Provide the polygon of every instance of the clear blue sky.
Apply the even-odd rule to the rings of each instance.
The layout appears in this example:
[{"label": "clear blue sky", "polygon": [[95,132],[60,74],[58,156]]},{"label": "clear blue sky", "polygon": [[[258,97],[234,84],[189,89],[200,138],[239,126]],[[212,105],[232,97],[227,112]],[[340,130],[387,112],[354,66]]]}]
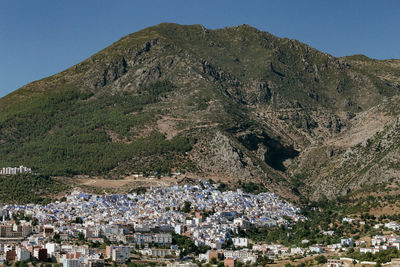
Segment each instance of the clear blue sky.
[{"label": "clear blue sky", "polygon": [[363,54],[376,59],[400,58],[400,1],[394,0],[325,0],[274,0],[201,0],[77,0],[1,0],[0,5],[0,97],[32,81],[51,75],[79,62],[128,34],[149,26],[164,22],[173,22],[183,24],[201,24],[208,28],[217,28],[242,24],[248,24],[281,37],[296,39],[335,56],[342,56],[354,54]]}]

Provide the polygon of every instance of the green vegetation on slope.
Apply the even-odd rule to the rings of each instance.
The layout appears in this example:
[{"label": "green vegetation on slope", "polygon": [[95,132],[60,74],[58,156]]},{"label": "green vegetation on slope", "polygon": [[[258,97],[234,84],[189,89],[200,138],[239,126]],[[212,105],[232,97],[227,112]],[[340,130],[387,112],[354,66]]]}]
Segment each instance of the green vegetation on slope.
[{"label": "green vegetation on slope", "polygon": [[355,249],[350,249],[349,253],[345,256],[362,261],[373,261],[378,263],[379,264],[390,262],[393,258],[399,258],[400,256],[400,251],[395,248],[391,248],[389,249],[380,251],[374,254],[370,253],[371,252],[366,253],[362,253],[355,251],[353,250]]},{"label": "green vegetation on slope", "polygon": [[[384,224],[393,221],[400,222],[400,214],[374,216],[371,212],[375,209],[379,210],[391,205],[398,203],[400,196],[397,194],[374,197],[370,195],[366,197],[358,197],[352,196],[340,197],[335,200],[325,200],[307,204],[302,209],[302,213],[308,220],[297,222],[293,222],[289,220],[289,226],[282,226],[270,228],[260,227],[253,227],[245,231],[240,231],[238,236],[251,238],[254,242],[281,243],[287,246],[300,246],[307,247],[314,244],[331,245],[329,244],[340,243],[340,238],[352,238],[356,240],[366,236],[383,235],[385,229],[374,229],[375,224]],[[379,260],[380,256],[372,257],[374,256],[354,252],[351,256],[357,259],[364,260]],[[356,221],[350,223],[341,221],[345,217],[350,217]],[[333,231],[333,236],[323,234],[326,231]],[[387,257],[387,253],[382,253],[381,257]],[[303,240],[308,240],[308,243],[302,243]],[[359,224],[362,220],[363,224]]]},{"label": "green vegetation on slope", "polygon": [[39,175],[23,174],[17,174],[19,175],[5,176],[0,177],[0,203],[5,204],[17,204],[36,203],[40,203],[44,204],[50,202],[53,198],[54,195],[68,188],[67,186],[56,180],[48,176]]},{"label": "green vegetation on slope", "polygon": [[194,242],[189,238],[188,237],[172,233],[172,244],[177,245],[183,250],[180,256],[183,257],[189,254],[193,253],[197,255],[201,253],[205,253],[211,247],[205,246],[196,246]]},{"label": "green vegetation on slope", "polygon": [[[53,175],[100,174],[117,167],[118,163],[137,157],[165,155],[170,158],[174,158],[178,154],[182,154],[191,149],[194,140],[182,137],[176,137],[171,140],[166,140],[162,134],[154,131],[142,136],[140,134],[143,127],[154,122],[154,118],[151,112],[144,112],[143,107],[156,102],[168,92],[175,88],[169,81],[159,81],[144,88],[136,95],[120,93],[114,95],[104,94],[94,96],[90,93],[85,93],[72,89],[56,93],[52,93],[32,98],[4,110],[0,116],[0,135],[3,143],[0,148],[0,166],[12,166],[22,164],[32,167],[39,173]],[[153,166],[141,166],[135,171],[145,171],[149,169],[158,172],[168,172],[169,168],[154,161]],[[174,166],[172,161],[169,167]]]}]

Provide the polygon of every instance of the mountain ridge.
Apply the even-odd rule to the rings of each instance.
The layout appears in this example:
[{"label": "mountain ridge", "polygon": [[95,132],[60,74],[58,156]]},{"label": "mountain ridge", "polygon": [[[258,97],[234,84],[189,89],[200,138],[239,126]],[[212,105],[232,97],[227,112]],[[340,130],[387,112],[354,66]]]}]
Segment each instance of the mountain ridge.
[{"label": "mountain ridge", "polygon": [[[372,138],[396,120],[398,112],[397,104],[400,87],[400,60],[374,60],[359,55],[337,58],[294,40],[276,37],[246,25],[210,30],[200,25],[185,26],[167,23],[157,25],[126,36],[87,59],[57,74],[29,84],[0,99],[0,159],[0,165],[23,163],[46,174],[57,175],[71,175],[82,174],[118,177],[138,172],[161,175],[174,171],[190,172],[202,177],[217,177],[233,185],[255,181],[289,199],[333,197],[362,189],[362,185],[398,179],[392,165],[388,165],[390,175],[382,180],[365,177],[358,169],[366,167],[361,158],[364,153],[375,159],[369,150],[353,148],[366,142],[360,136]],[[334,174],[331,170],[338,170],[353,149],[352,159],[361,166],[349,166],[352,178],[346,178],[347,172]],[[368,127],[368,118],[384,118],[381,123],[375,124],[373,132]],[[388,143],[386,154],[392,153],[397,143]],[[359,140],[355,144],[341,140]]]}]

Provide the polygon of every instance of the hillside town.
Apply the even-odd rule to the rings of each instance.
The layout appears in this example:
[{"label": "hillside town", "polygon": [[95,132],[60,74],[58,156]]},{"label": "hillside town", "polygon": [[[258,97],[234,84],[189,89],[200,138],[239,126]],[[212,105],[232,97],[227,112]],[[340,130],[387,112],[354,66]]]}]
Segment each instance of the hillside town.
[{"label": "hillside town", "polygon": [[[75,191],[58,201],[44,205],[35,204],[19,205],[2,205],[0,211],[0,263],[19,262],[43,262],[68,266],[102,266],[113,263],[118,265],[130,263],[134,261],[146,264],[174,266],[195,266],[208,263],[218,263],[222,266],[235,266],[242,264],[264,265],[268,262],[290,258],[330,254],[338,255],[355,248],[361,253],[372,255],[381,251],[400,248],[400,236],[394,234],[373,236],[370,242],[354,240],[350,237],[344,237],[337,243],[325,246],[316,244],[308,245],[308,240],[302,240],[302,246],[285,246],[281,244],[255,242],[252,238],[240,237],[238,233],[255,227],[267,229],[275,227],[290,227],[290,223],[307,220],[300,212],[299,208],[280,199],[277,195],[270,193],[251,194],[242,192],[239,188],[235,191],[219,191],[217,185],[203,180],[199,185],[176,185],[168,187],[153,187],[147,190],[140,189],[128,194],[112,194],[98,195]],[[364,264],[374,263],[345,258],[327,260],[328,266],[340,266],[348,261]],[[400,225],[392,221],[383,225],[377,224],[375,228],[383,228],[394,231],[400,229]],[[345,217],[342,222],[354,223],[354,219]],[[333,231],[325,231],[324,235],[329,236],[334,235]]]},{"label": "hillside town", "polygon": [[[210,263],[221,266],[258,265],[295,258],[312,257],[316,255],[330,255],[326,266],[341,266],[350,262],[365,265],[377,264],[373,261],[363,261],[342,256],[355,251],[360,254],[372,255],[393,249],[400,250],[400,237],[393,232],[400,230],[400,225],[395,222],[374,225],[373,229],[385,229],[393,233],[386,235],[372,236],[370,241],[356,240],[350,237],[341,237],[339,242],[328,245],[308,244],[309,240],[301,240],[302,246],[286,246],[282,244],[257,242],[248,237],[241,237],[238,233],[256,228],[269,229],[280,227],[290,227],[294,223],[307,220],[300,212],[299,208],[281,199],[273,193],[248,194],[239,189],[235,191],[220,191],[218,185],[204,180],[197,185],[176,185],[168,187],[152,187],[148,189],[140,188],[128,194],[89,194],[76,190],[59,200],[45,205],[34,204],[18,205],[2,205],[0,209],[0,262],[7,264],[11,262],[38,262],[71,266],[102,266],[112,264],[118,265],[139,262],[145,264],[176,266],[195,266]],[[363,224],[350,217],[343,217],[342,223]],[[323,231],[324,236],[334,236],[334,231]]]},{"label": "hillside town", "polygon": [[[231,239],[234,246],[245,250],[226,252],[224,257],[238,260],[256,262],[256,255],[247,249],[249,244],[247,238],[232,238],[235,233],[252,225],[263,227],[271,227],[287,223],[286,218],[295,221],[306,219],[299,214],[299,208],[279,199],[276,194],[262,193],[255,195],[243,193],[241,190],[220,192],[216,185],[204,180],[199,185],[191,185],[164,187],[153,187],[146,192],[135,192],[125,195],[116,194],[108,195],[93,195],[74,191],[61,201],[57,201],[44,206],[35,204],[2,206],[0,216],[4,220],[0,229],[0,261],[22,261],[33,258],[40,261],[49,261],[62,263],[66,266],[74,266],[79,263],[98,264],[108,258],[119,263],[124,263],[130,259],[132,249],[147,257],[178,257],[183,252],[179,245],[173,244],[173,235],[179,235],[191,240],[196,247],[205,248],[205,254],[200,254],[199,260],[210,260],[210,253],[218,250],[219,258],[223,247]],[[82,240],[84,244],[76,245],[75,239]],[[107,252],[100,252],[99,246],[105,247]]]}]

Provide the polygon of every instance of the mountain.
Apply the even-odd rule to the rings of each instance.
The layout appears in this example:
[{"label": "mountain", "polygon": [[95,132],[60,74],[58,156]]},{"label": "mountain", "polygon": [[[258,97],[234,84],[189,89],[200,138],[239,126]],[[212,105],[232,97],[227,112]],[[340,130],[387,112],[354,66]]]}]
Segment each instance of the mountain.
[{"label": "mountain", "polygon": [[60,176],[72,176],[80,174],[114,178],[141,172],[151,175],[162,175],[174,172],[191,173],[199,177],[212,178],[233,185],[259,185],[291,200],[331,198],[356,192],[367,192],[369,187],[378,184],[383,188],[398,188],[400,165],[399,142],[400,60],[374,60],[361,55],[336,58],[295,40],[279,38],[246,25],[214,30],[210,30],[198,25],[187,26],[164,23],[129,35],[82,62],[58,74],[29,84],[0,99],[0,166],[27,165],[39,173]]}]

